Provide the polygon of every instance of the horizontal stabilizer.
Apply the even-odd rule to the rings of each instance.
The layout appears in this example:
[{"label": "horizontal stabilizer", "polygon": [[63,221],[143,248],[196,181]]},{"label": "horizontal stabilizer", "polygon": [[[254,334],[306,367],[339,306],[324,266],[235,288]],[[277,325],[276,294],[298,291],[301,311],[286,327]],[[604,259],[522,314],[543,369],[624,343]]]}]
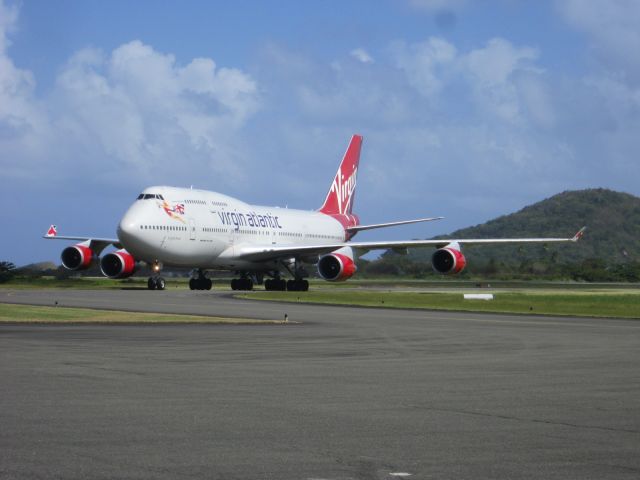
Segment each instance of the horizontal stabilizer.
[{"label": "horizontal stabilizer", "polygon": [[445,217],[429,217],[431,218],[426,218],[409,220],[377,224],[365,225],[359,225],[346,228],[347,232],[353,233],[361,231],[382,228],[391,227],[401,225],[411,224],[425,222],[435,221],[443,219]]},{"label": "horizontal stabilizer", "polygon": [[111,245],[119,249],[123,248],[123,247],[118,238],[98,238],[87,236],[62,236],[57,234],[57,228],[55,225],[51,225],[47,232],[43,236],[44,239],[70,240],[82,242],[87,242],[87,246],[93,249],[97,253],[101,252],[105,248]]}]

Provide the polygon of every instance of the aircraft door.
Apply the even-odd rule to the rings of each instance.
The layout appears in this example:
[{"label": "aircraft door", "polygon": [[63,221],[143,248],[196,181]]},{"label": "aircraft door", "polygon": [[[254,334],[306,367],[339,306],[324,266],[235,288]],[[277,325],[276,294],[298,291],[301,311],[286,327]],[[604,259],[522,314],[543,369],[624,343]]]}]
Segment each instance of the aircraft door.
[{"label": "aircraft door", "polygon": [[196,226],[195,219],[191,218],[188,219],[189,223],[189,226],[190,240],[196,240]]}]

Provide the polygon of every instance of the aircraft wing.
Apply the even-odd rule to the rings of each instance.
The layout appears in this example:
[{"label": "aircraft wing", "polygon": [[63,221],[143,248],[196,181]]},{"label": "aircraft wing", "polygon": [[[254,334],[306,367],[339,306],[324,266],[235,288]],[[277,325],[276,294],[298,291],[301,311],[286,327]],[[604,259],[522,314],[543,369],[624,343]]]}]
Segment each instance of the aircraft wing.
[{"label": "aircraft wing", "polygon": [[389,249],[404,250],[411,248],[435,247],[440,248],[450,244],[466,245],[512,243],[544,243],[577,242],[583,235],[587,227],[583,227],[573,237],[565,238],[512,238],[490,239],[445,239],[373,242],[345,242],[325,245],[285,246],[264,246],[248,245],[244,247],[239,247],[239,257],[251,261],[264,261],[297,256],[305,257],[326,254],[344,247],[350,247],[364,253],[372,250]]},{"label": "aircraft wing", "polygon": [[97,254],[98,254],[107,247],[111,245],[119,249],[123,248],[123,247],[119,239],[107,238],[98,238],[86,236],[62,236],[57,234],[57,228],[55,225],[51,225],[46,234],[45,233],[42,238],[49,239],[72,240],[77,241],[90,248]]}]

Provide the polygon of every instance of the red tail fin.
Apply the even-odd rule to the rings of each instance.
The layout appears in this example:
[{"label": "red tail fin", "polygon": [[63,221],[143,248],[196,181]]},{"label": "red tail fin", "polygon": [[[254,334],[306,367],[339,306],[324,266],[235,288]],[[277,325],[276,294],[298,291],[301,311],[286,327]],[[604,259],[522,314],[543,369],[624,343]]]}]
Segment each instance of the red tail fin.
[{"label": "red tail fin", "polygon": [[331,215],[340,214],[351,214],[352,210],[356,184],[356,180],[361,148],[363,137],[359,135],[353,135],[349,145],[341,162],[320,212]]}]

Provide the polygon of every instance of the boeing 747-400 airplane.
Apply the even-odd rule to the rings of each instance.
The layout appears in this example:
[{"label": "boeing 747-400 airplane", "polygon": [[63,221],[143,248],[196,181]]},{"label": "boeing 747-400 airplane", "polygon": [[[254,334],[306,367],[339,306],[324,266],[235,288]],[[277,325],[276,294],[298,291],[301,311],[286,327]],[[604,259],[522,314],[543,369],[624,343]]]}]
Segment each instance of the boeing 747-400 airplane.
[{"label": "boeing 747-400 airplane", "polygon": [[[211,289],[213,283],[206,275],[207,270],[229,270],[237,273],[239,277],[231,281],[233,290],[251,290],[255,283],[263,283],[267,290],[307,291],[309,286],[305,265],[317,265],[318,276],[328,281],[346,280],[355,274],[354,252],[362,253],[378,249],[404,249],[422,247],[436,247],[431,261],[435,271],[445,274],[460,273],[467,263],[460,247],[464,244],[535,242],[576,242],[582,235],[584,228],[571,238],[467,239],[361,242],[351,240],[360,231],[437,220],[443,217],[424,218],[363,226],[352,211],[362,140],[361,136],[354,134],[323,203],[317,211],[309,211],[252,205],[216,192],[164,186],[149,187],[142,192],[121,219],[115,239],[68,236],[59,236],[53,224],[44,238],[81,241],[62,250],[61,258],[63,266],[71,270],[87,269],[93,262],[99,262],[102,273],[112,279],[131,277],[143,262],[151,267],[153,274],[148,280],[149,289],[164,289],[166,283],[160,274],[163,266],[193,267],[193,275],[189,283],[191,289]],[[99,257],[107,246],[114,246],[117,250]],[[293,278],[285,282],[283,276],[287,273]]]}]

